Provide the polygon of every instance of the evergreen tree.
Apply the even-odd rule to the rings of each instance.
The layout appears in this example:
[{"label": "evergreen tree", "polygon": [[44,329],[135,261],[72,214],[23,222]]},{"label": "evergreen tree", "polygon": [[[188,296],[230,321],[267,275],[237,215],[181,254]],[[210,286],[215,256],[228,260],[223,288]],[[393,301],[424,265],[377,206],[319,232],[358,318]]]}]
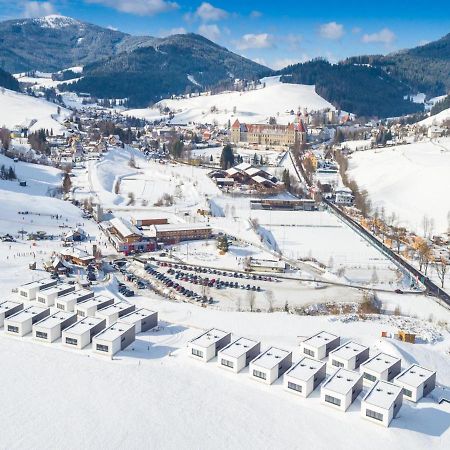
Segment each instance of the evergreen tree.
[{"label": "evergreen tree", "polygon": [[233,150],[230,144],[226,144],[223,148],[221,155],[220,162],[220,164],[221,168],[225,170],[235,165],[235,160]]}]

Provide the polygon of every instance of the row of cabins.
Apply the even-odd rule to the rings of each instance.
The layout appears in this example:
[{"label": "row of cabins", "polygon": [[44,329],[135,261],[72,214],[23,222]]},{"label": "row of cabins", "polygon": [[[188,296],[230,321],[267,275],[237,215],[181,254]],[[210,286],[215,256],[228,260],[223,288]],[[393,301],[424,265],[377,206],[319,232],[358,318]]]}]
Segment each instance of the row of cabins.
[{"label": "row of cabins", "polygon": [[[283,375],[283,385],[286,390],[302,397],[307,397],[321,384],[321,402],[345,412],[362,391],[364,384],[370,388],[361,401],[361,413],[364,418],[388,426],[398,413],[404,397],[415,402],[432,391],[435,387],[436,373],[415,364],[401,372],[401,360],[381,352],[370,358],[369,348],[351,341],[341,345],[339,337],[327,332],[321,332],[305,340],[301,345],[302,358],[292,366],[292,352],[274,347],[261,352],[260,342],[240,337],[232,342],[231,334],[217,329],[210,329],[188,343],[189,353],[193,358],[206,362],[211,360],[217,356],[218,367],[237,373],[249,365],[249,375],[253,379],[270,385]],[[332,367],[337,370],[327,379],[327,363],[323,360],[328,357],[328,367]]]}]

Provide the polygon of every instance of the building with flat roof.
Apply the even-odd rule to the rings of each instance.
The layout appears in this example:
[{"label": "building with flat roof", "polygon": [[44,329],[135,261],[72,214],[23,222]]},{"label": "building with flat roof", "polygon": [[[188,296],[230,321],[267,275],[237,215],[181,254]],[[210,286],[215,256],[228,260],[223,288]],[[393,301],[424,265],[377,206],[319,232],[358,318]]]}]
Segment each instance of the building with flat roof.
[{"label": "building with flat roof", "polygon": [[390,381],[401,372],[401,359],[384,353],[380,352],[360,365],[360,370],[363,375],[365,384],[370,385],[378,380]]},{"label": "building with flat roof", "polygon": [[354,370],[358,369],[361,364],[369,358],[369,348],[357,343],[350,341],[333,350],[329,354],[329,364],[336,367],[340,368],[341,367],[350,370]]},{"label": "building with flat roof", "polygon": [[33,332],[33,338],[50,343],[61,337],[62,331],[73,324],[77,321],[77,315],[73,312],[66,312],[60,311],[53,314],[34,324],[32,328]]},{"label": "building with flat roof", "polygon": [[76,305],[74,310],[78,316],[83,317],[95,317],[96,311],[100,309],[113,304],[115,300],[111,297],[107,297],[103,295],[97,295],[92,298],[90,298],[81,302]]},{"label": "building with flat roof", "polygon": [[75,291],[75,285],[63,283],[43,290],[40,290],[37,294],[36,298],[37,302],[45,306],[54,306],[56,299],[61,296],[69,293]]},{"label": "building with flat roof", "polygon": [[326,363],[322,361],[316,360],[305,356],[287,371],[284,376],[284,387],[287,391],[307,398],[320,384],[326,377]]},{"label": "building with flat roof", "polygon": [[274,347],[271,347],[263,352],[250,362],[250,377],[256,380],[267,384],[271,384],[287,371],[292,366],[292,352]]},{"label": "building with flat roof", "polygon": [[402,388],[391,383],[384,381],[378,380],[369,390],[363,398],[361,402],[361,416],[366,419],[371,421],[388,427],[392,419],[396,417],[402,405],[402,400],[403,396],[402,392]]},{"label": "building with flat roof", "polygon": [[425,368],[415,364],[413,364],[394,378],[394,383],[402,388],[404,397],[408,400],[415,402],[419,401],[423,397],[424,397],[434,390],[436,382],[436,372]]},{"label": "building with flat roof", "polygon": [[145,308],[141,308],[123,316],[119,319],[122,322],[136,325],[135,326],[135,330],[136,334],[150,330],[158,326],[158,313],[154,311]]},{"label": "building with flat roof", "polygon": [[135,328],[134,324],[123,323],[119,321],[114,324],[106,328],[93,337],[92,341],[93,343],[93,351],[99,354],[113,356],[118,352],[125,349],[127,347],[135,340]]},{"label": "building with flat roof", "polygon": [[363,387],[363,382],[362,375],[356,372],[340,368],[329,378],[324,383],[321,388],[321,402],[338,409],[345,412],[348,408],[358,396]]},{"label": "building with flat roof", "polygon": [[72,348],[82,349],[91,343],[93,337],[106,327],[106,320],[93,317],[87,317],[80,320],[62,331],[62,344]]},{"label": "building with flat roof", "polygon": [[83,301],[94,297],[94,292],[87,289],[80,289],[61,296],[56,299],[55,306],[59,310],[67,312],[73,312],[77,304]]},{"label": "building with flat roof", "polygon": [[11,301],[5,301],[0,303],[0,327],[3,327],[5,318],[7,318],[23,309],[23,303]]},{"label": "building with flat roof", "polygon": [[340,338],[333,334],[323,331],[321,331],[302,342],[301,346],[301,350],[304,355],[320,360],[325,358],[328,356],[329,352],[336,348],[340,345]]},{"label": "building with flat roof", "polygon": [[50,308],[37,306],[30,306],[4,319],[4,327],[6,333],[18,336],[24,336],[32,331],[32,326],[36,323],[50,315]]},{"label": "building with flat roof", "polygon": [[249,365],[250,361],[254,359],[260,352],[260,342],[241,337],[228,345],[218,352],[218,363],[219,367],[232,371],[237,373],[245,367]]},{"label": "building with flat roof", "polygon": [[186,224],[188,223],[178,223],[176,224],[171,224],[153,225],[150,229],[149,236],[154,236],[157,242],[161,242],[165,244],[175,244],[179,242],[189,240],[210,239],[212,234],[211,226],[197,223]]},{"label": "building with flat roof", "polygon": [[97,310],[94,316],[101,318],[106,318],[106,327],[111,325],[119,320],[119,318],[132,312],[135,310],[135,306],[136,305],[120,301],[113,304]]},{"label": "building with flat roof", "polygon": [[230,343],[231,339],[231,333],[226,332],[218,329],[213,328],[204,332],[192,340],[188,344],[188,350],[190,356],[203,361],[206,362],[217,356],[219,350],[220,350]]},{"label": "building with flat roof", "polygon": [[37,281],[30,282],[20,286],[18,290],[19,296],[25,300],[31,301],[36,299],[37,293],[41,290],[49,288],[57,284],[57,280],[49,278],[45,278]]}]

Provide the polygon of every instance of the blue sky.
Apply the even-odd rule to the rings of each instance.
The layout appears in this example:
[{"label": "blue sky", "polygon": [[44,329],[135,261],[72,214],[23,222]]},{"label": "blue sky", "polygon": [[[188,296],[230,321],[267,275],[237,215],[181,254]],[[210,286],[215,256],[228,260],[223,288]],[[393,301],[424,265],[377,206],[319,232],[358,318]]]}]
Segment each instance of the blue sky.
[{"label": "blue sky", "polygon": [[0,19],[34,17],[53,13],[57,13],[129,33],[162,36],[176,32],[193,32],[200,33],[235,52],[275,68],[321,56],[325,57],[334,62],[351,55],[385,53],[422,44],[440,37],[450,32],[450,1],[436,0],[428,2],[412,0],[380,0],[373,2],[348,0],[344,1],[258,0],[233,1],[213,0],[209,2],[178,0],[44,0],[29,1],[23,0],[0,0]]}]

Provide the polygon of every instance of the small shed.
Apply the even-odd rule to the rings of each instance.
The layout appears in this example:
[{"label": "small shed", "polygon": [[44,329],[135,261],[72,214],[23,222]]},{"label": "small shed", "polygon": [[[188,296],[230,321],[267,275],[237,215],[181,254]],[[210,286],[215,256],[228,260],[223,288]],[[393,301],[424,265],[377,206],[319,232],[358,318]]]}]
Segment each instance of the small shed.
[{"label": "small shed", "polygon": [[360,369],[364,379],[364,384],[370,385],[379,380],[390,381],[401,372],[401,359],[381,352],[361,364]]},{"label": "small shed", "polygon": [[132,312],[135,310],[135,305],[130,303],[122,302],[118,302],[113,304],[112,304],[105,307],[97,310],[95,314],[95,317],[103,318],[106,319],[106,326],[110,326],[119,320],[119,318]]},{"label": "small shed", "polygon": [[92,339],[94,352],[104,355],[114,356],[118,352],[125,349],[127,347],[135,340],[135,326],[132,324],[124,323],[119,321],[101,331]]},{"label": "small shed", "polygon": [[329,352],[338,347],[340,343],[340,337],[325,331],[321,331],[302,342],[301,346],[301,350],[304,355],[320,360],[325,358],[328,356]]},{"label": "small shed", "polygon": [[50,315],[50,308],[48,308],[37,306],[31,306],[10,316],[4,320],[4,327],[6,333],[18,336],[24,336],[31,332],[33,324],[38,322],[46,317]]},{"label": "small shed", "polygon": [[72,348],[82,349],[91,343],[93,337],[106,327],[106,320],[93,317],[87,317],[73,324],[62,332],[62,344]]},{"label": "small shed", "polygon": [[134,324],[136,334],[150,330],[154,328],[158,325],[158,313],[154,311],[145,308],[141,308],[121,317],[120,320],[125,323]]},{"label": "small shed", "polygon": [[288,370],[292,364],[292,352],[274,347],[271,347],[250,362],[250,377],[257,381],[265,383],[270,385]]},{"label": "small shed", "polygon": [[308,357],[304,357],[288,370],[284,376],[284,387],[287,391],[307,398],[320,384],[326,378],[326,363]]},{"label": "small shed", "polygon": [[33,281],[22,285],[18,288],[19,296],[25,300],[31,301],[36,299],[37,293],[41,290],[43,290],[57,285],[57,280],[49,278],[45,278],[37,281]]},{"label": "small shed", "polygon": [[39,291],[37,295],[37,302],[43,305],[48,306],[54,306],[56,299],[61,296],[69,293],[75,291],[75,285],[63,283],[47,289]]},{"label": "small shed", "polygon": [[245,367],[249,365],[250,361],[254,359],[260,352],[260,342],[244,338],[241,337],[228,345],[218,352],[218,363],[219,367],[232,371],[237,373]]},{"label": "small shed", "polygon": [[73,312],[75,308],[75,305],[83,301],[94,297],[94,292],[87,289],[79,289],[74,291],[67,294],[61,296],[56,299],[55,306],[59,310],[67,312]]},{"label": "small shed", "polygon": [[204,332],[192,340],[188,343],[189,355],[195,358],[206,362],[217,356],[219,350],[220,350],[230,343],[231,339],[231,333],[226,332],[218,329],[213,328]]},{"label": "small shed", "polygon": [[74,309],[78,316],[83,317],[95,317],[96,312],[97,310],[113,304],[115,299],[102,295],[98,295],[78,303],[77,304]]},{"label": "small shed", "polygon": [[394,379],[394,383],[403,389],[404,398],[413,402],[416,402],[427,395],[434,390],[436,382],[436,372],[420,366],[416,364],[414,364],[402,372]]},{"label": "small shed", "polygon": [[324,383],[321,388],[321,399],[323,403],[338,409],[345,412],[348,408],[358,396],[363,387],[362,375],[356,372],[340,368],[329,378]]},{"label": "small shed", "polygon": [[329,363],[333,366],[340,368],[344,368],[350,370],[355,370],[359,368],[360,364],[367,360],[369,357],[369,348],[360,344],[350,341],[331,351],[329,355]]},{"label": "small shed", "polygon": [[66,312],[60,311],[49,316],[40,321],[33,325],[33,338],[39,340],[44,341],[50,343],[56,340],[61,337],[62,331],[68,327],[76,322],[77,318],[76,314],[72,312]]}]

